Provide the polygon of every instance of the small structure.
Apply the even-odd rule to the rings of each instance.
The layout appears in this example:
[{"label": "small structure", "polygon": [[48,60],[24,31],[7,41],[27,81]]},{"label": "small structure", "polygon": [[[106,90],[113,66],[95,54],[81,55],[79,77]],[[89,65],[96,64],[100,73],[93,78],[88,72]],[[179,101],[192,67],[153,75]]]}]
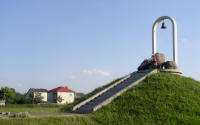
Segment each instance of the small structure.
[{"label": "small structure", "polygon": [[[161,71],[159,72],[166,72],[178,74],[182,74],[182,71],[180,70],[178,70],[178,57],[177,34],[177,26],[176,21],[172,18],[168,16],[163,16],[159,18],[154,22],[152,29],[152,54],[151,58],[147,59],[146,59],[142,62],[138,68],[138,71],[142,70],[151,69],[157,69]],[[160,53],[157,53],[157,46],[156,48],[157,41],[156,36],[157,38],[157,34],[156,30],[160,22],[163,21],[161,28],[161,29],[165,29],[167,28],[164,21],[165,19],[169,19],[170,20],[172,24],[172,28],[173,32],[172,31],[173,41],[173,61],[165,61],[165,57],[164,54]]]},{"label": "small structure", "polygon": [[75,99],[78,99],[84,96],[85,94],[84,93],[76,92],[75,95]]},{"label": "small structure", "polygon": [[33,98],[38,94],[42,97],[42,101],[45,102],[47,102],[47,96],[48,90],[46,89],[41,89],[43,88],[38,89],[34,88],[30,88],[26,94],[25,97],[25,99],[28,103],[28,101],[31,97],[32,95],[33,97]]},{"label": "small structure", "polygon": [[5,106],[5,100],[0,100],[0,106]]},{"label": "small structure", "polygon": [[71,90],[66,86],[65,87],[59,86],[61,87],[58,87],[48,91],[48,102],[50,103],[65,104],[73,103],[75,98],[75,92]]},{"label": "small structure", "polygon": [[[173,39],[173,60],[178,66],[178,50],[177,43],[178,45],[177,40],[178,42],[177,37],[177,25],[175,19],[172,18],[168,16],[163,16],[159,18],[158,18],[153,25],[152,30],[152,54],[156,54],[157,53],[156,50],[157,49],[156,44],[157,43],[156,39],[157,35],[156,30],[158,26],[158,25],[160,22],[165,20],[165,19],[169,19],[170,20],[172,24],[172,28],[173,32],[172,31]],[[164,29],[166,29],[166,27],[164,23],[164,21],[163,24],[161,28]]]},{"label": "small structure", "polygon": [[182,71],[180,70],[178,70],[178,45],[177,28],[177,24],[174,18],[172,18],[168,16],[161,16],[163,17],[159,17],[154,23],[152,29],[152,55],[158,54],[157,53],[157,49],[156,51],[157,47],[156,48],[157,40],[156,38],[157,36],[156,30],[160,22],[163,21],[161,29],[166,29],[166,24],[165,26],[164,20],[167,19],[171,21],[172,25],[172,29],[173,43],[173,61],[168,61],[164,63],[163,62],[163,67],[164,65],[165,69],[160,69],[161,72],[166,72],[178,74],[182,74]]}]

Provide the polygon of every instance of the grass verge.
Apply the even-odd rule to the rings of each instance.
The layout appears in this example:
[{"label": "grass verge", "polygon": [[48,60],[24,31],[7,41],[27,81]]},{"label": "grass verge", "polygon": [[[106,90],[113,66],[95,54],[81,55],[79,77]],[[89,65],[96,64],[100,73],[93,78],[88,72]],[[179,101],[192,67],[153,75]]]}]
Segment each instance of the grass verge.
[{"label": "grass verge", "polygon": [[59,110],[63,107],[62,105],[48,104],[8,104],[4,107],[0,107],[0,112],[9,112],[13,113],[24,112],[29,112],[31,114],[48,114],[57,113],[61,113],[61,110]]}]

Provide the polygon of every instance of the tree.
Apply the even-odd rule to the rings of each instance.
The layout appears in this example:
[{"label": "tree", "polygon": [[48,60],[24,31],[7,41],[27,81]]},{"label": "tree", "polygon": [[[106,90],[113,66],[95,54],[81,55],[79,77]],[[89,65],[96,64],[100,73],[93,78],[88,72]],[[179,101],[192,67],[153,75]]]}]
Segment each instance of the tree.
[{"label": "tree", "polygon": [[60,96],[57,97],[57,102],[61,103],[63,100],[64,99]]},{"label": "tree", "polygon": [[25,94],[23,94],[16,92],[15,97],[15,102],[18,104],[24,104],[25,102]]},{"label": "tree", "polygon": [[16,92],[14,88],[9,88],[6,86],[7,87],[2,87],[0,90],[0,99],[5,100],[7,104],[19,104],[24,103],[24,95]]},{"label": "tree", "polygon": [[34,99],[34,103],[38,104],[36,103],[42,103],[43,102],[43,98],[45,97],[41,96],[41,93],[37,92],[35,92]]},{"label": "tree", "polygon": [[43,98],[45,97],[41,96],[41,93],[37,92],[31,92],[29,96],[28,103],[36,103],[34,104],[42,103],[43,102]]}]

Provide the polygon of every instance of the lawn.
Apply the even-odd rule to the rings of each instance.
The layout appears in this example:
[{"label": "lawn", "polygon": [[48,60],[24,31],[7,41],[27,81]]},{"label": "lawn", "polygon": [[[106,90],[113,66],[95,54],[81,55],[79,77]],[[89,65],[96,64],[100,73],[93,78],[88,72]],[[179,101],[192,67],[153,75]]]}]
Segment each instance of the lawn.
[{"label": "lawn", "polygon": [[67,117],[51,117],[37,118],[15,119],[0,119],[0,125],[97,125],[97,123],[93,121],[90,117],[86,116],[77,117],[71,116]]},{"label": "lawn", "polygon": [[8,112],[12,113],[25,112],[29,112],[31,114],[49,114],[56,113],[54,114],[62,113],[61,110],[61,109],[63,106],[51,104],[39,104],[41,105],[35,104],[9,104],[4,107],[1,106],[0,108],[0,112]]}]

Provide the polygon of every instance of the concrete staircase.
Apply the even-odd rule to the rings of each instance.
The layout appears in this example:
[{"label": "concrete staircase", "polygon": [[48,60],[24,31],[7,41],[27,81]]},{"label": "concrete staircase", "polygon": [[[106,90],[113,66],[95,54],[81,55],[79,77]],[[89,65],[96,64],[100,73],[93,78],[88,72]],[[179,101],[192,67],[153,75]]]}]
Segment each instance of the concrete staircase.
[{"label": "concrete staircase", "polygon": [[108,104],[114,100],[116,98],[126,91],[139,83],[143,80],[149,75],[153,73],[157,73],[159,71],[157,70],[146,70],[144,71],[140,71],[134,72],[124,77],[124,78],[110,86],[96,94],[84,101],[73,107],[73,112],[75,113],[79,113],[83,114],[95,111]]}]

